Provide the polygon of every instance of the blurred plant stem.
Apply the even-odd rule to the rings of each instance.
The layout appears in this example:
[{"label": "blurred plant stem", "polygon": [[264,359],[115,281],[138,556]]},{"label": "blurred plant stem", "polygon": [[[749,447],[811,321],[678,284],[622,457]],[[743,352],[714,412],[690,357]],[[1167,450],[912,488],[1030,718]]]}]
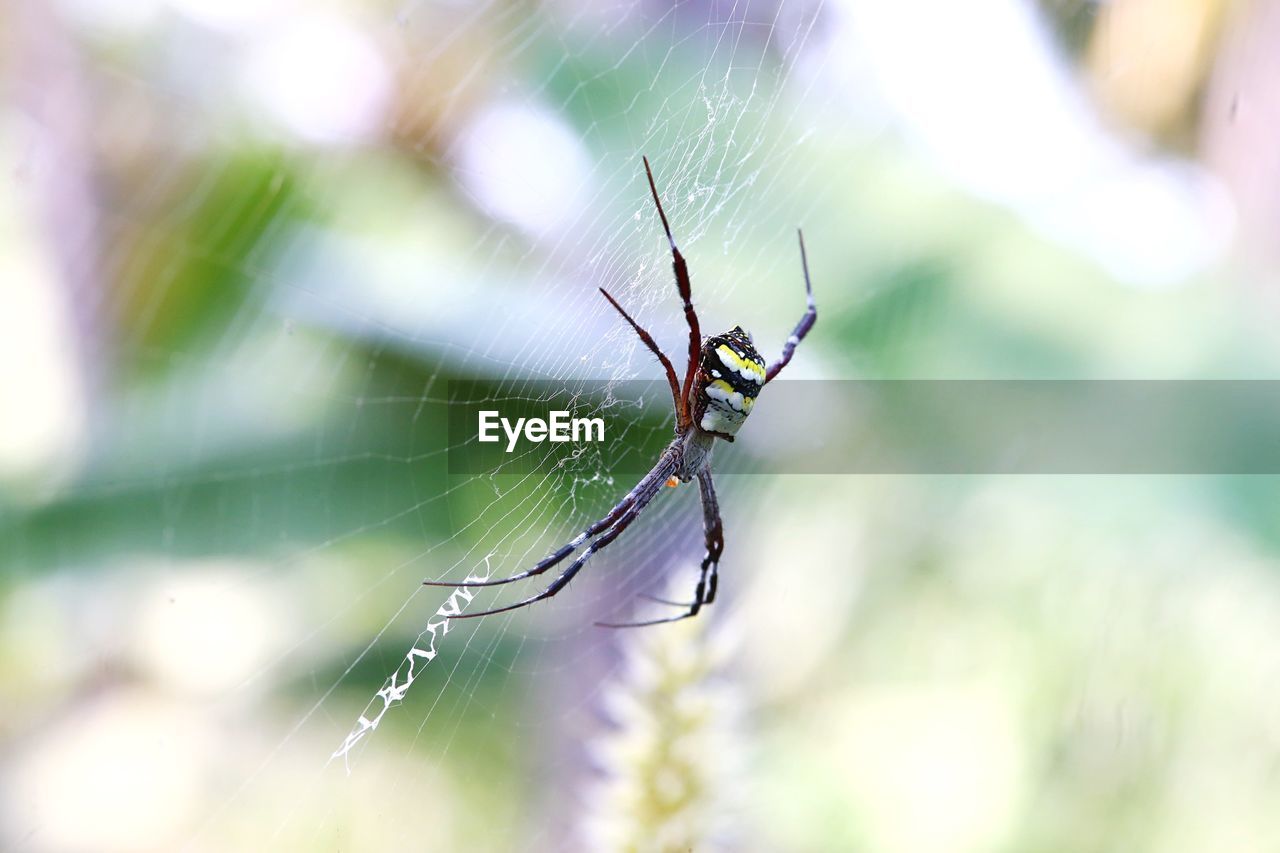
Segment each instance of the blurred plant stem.
[{"label": "blurred plant stem", "polygon": [[[606,851],[679,851],[736,848],[732,805],[742,793],[742,745],[738,728],[741,704],[736,688],[723,672],[732,647],[724,630],[712,630],[710,616],[705,614],[673,624],[624,630],[619,636],[625,662],[604,690],[604,706],[615,727],[592,744],[593,755],[604,774],[590,793],[584,828],[587,849]],[[667,594],[675,600],[688,589],[674,584]]]}]

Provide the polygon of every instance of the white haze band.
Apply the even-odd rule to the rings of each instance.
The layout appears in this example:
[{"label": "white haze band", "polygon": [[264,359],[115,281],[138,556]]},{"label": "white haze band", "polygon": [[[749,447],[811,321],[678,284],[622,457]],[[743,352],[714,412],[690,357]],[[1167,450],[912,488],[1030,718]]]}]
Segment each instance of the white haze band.
[{"label": "white haze band", "polygon": [[512,453],[522,433],[527,442],[540,443],[548,440],[556,443],[571,442],[602,442],[604,438],[604,422],[602,418],[571,418],[569,411],[552,411],[548,421],[541,418],[517,418],[513,424],[509,419],[501,417],[497,410],[483,410],[478,413],[478,441],[483,442],[497,442],[502,439],[497,430],[500,425],[507,438],[506,453]]}]

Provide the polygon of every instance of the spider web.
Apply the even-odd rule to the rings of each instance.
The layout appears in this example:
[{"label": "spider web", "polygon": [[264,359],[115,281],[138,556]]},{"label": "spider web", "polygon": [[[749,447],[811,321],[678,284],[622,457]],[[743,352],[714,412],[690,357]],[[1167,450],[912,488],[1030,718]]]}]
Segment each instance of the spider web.
[{"label": "spider web", "polygon": [[[596,558],[566,593],[534,611],[450,624],[449,603],[494,604],[502,591],[455,592],[419,586],[422,580],[519,571],[602,515],[633,483],[612,476],[606,462],[631,443],[670,433],[669,402],[637,408],[615,399],[591,404],[610,419],[606,441],[532,475],[449,476],[446,427],[448,382],[461,379],[489,382],[493,400],[528,399],[530,380],[576,383],[653,375],[656,365],[595,290],[606,286],[651,330],[682,367],[685,339],[664,239],[639,166],[643,152],[653,159],[672,226],[691,261],[705,329],[787,315],[760,337],[777,349],[805,304],[792,228],[810,217],[824,195],[803,148],[815,116],[804,80],[787,80],[817,21],[817,7],[677,4],[665,9],[408,5],[370,15],[296,7],[289,18],[185,3],[129,19],[74,5],[68,14],[93,46],[91,79],[153,122],[167,112],[179,116],[178,142],[198,149],[154,152],[153,174],[139,179],[145,155],[122,144],[123,172],[138,183],[123,211],[98,210],[105,233],[124,237],[157,223],[132,252],[106,239],[104,268],[124,285],[84,313],[128,319],[114,347],[154,377],[120,405],[118,435],[84,501],[139,500],[162,507],[151,530],[119,529],[122,552],[149,533],[163,536],[162,586],[181,574],[187,552],[249,552],[210,574],[213,587],[275,602],[265,620],[271,653],[220,696],[230,703],[280,695],[295,709],[284,725],[262,723],[262,708],[230,718],[257,733],[233,737],[243,775],[204,816],[195,839],[224,839],[257,803],[274,804],[254,831],[315,843],[334,830],[312,812],[325,804],[329,777],[384,772],[386,756],[430,764],[474,755],[519,753],[548,727],[517,712],[559,693],[554,714],[588,718],[600,700],[593,685],[561,689],[578,672],[609,674],[612,639],[592,622],[626,617],[641,591],[659,592],[673,566],[701,559],[701,519],[694,488],[664,494],[618,544]],[[344,96],[379,101],[381,122],[325,111],[314,91],[296,91],[293,62],[323,63],[326,49],[352,79],[325,78]],[[215,63],[203,81],[167,78],[178,58],[118,59],[108,49],[129,37],[152,37],[163,49],[185,39]],[[315,774],[285,796],[267,793],[301,754],[312,756]],[[174,665],[196,683],[216,648],[194,648]],[[216,297],[189,296],[182,264],[199,265]],[[386,836],[406,845],[431,836],[432,827],[406,823]],[[218,114],[229,106],[249,124],[250,152]],[[721,501],[739,530],[751,523],[729,486]],[[170,330],[203,310],[219,315],[211,329]],[[175,262],[155,243],[167,236],[184,242]],[[384,87],[404,75],[399,105]]]},{"label": "spider web", "polygon": [[[355,404],[370,417],[406,417],[428,424],[449,375],[491,377],[495,402],[525,397],[527,380],[623,379],[655,366],[594,292],[594,285],[609,288],[656,330],[672,355],[685,351],[673,296],[669,257],[638,171],[638,153],[653,152],[674,228],[687,252],[711,245],[721,257],[752,231],[753,207],[768,197],[778,175],[763,168],[787,142],[773,139],[769,122],[796,123],[779,109],[788,59],[778,37],[804,42],[813,14],[780,31],[774,18],[750,22],[746,7],[707,11],[677,6],[657,16],[626,16],[576,45],[591,61],[561,56],[539,84],[494,100],[443,155],[459,176],[465,202],[500,221],[480,228],[456,259],[460,269],[422,288],[401,277],[435,265],[406,263],[380,298],[362,299],[366,246],[326,259],[324,250],[308,252],[300,269],[285,269],[284,314],[332,322],[335,303],[373,340],[375,360],[386,346],[430,351],[445,348],[446,366],[428,375],[417,396],[360,393]],[[360,750],[400,702],[413,698],[411,750],[420,739],[487,712],[477,686],[487,681],[525,698],[505,699],[509,708],[550,701],[535,686],[571,682],[576,671],[608,676],[610,639],[591,623],[625,610],[641,591],[657,591],[672,563],[700,555],[699,516],[692,492],[656,502],[619,545],[597,558],[571,590],[538,613],[500,614],[481,624],[448,621],[461,607],[495,602],[503,590],[412,588],[417,578],[518,572],[580,531],[633,484],[611,475],[603,453],[590,447],[553,470],[522,477],[496,475],[469,481],[403,509],[420,513],[425,502],[462,500],[446,540],[382,571],[384,582],[412,592],[307,712],[324,713],[323,728],[334,725],[333,692],[346,691],[356,669],[372,654],[389,674],[332,754],[348,772],[360,772]],[[489,737],[517,745],[545,737],[546,723],[494,712]],[[587,718],[600,699],[595,688],[560,689],[557,712]],[[704,287],[696,284],[706,325],[716,328],[717,300],[732,301],[736,282]],[[512,28],[511,43],[536,54],[562,46],[501,18],[485,25]],[[614,442],[634,441],[636,429],[619,424],[626,411],[604,404]],[[439,453],[439,421],[401,462]],[[426,754],[437,758],[472,744],[436,734]],[[598,105],[602,88],[633,87],[618,108]],[[607,64],[590,55],[619,51],[615,24],[637,43]],[[790,199],[791,220],[800,222],[814,200]],[[504,199],[512,184],[533,184],[528,199]],[[798,274],[791,270],[793,314],[803,309]],[[580,21],[553,14],[548,23],[573,33]],[[521,598],[553,578],[551,574],[515,588]],[[513,65],[551,61],[515,53],[503,58]],[[564,759],[543,771],[569,778]],[[405,649],[405,629],[423,625],[427,625]],[[412,32],[417,16],[411,11],[401,24]],[[506,262],[496,270],[481,259],[493,256]],[[519,163],[498,171],[493,165],[509,158]],[[648,432],[671,428],[650,418]],[[438,49],[447,50],[453,34],[444,34]],[[566,200],[546,210],[547,196]],[[803,99],[781,104],[794,112]],[[559,180],[538,176],[545,167]]]},{"label": "spider web", "polygon": [[[788,370],[787,379],[858,374],[857,358],[821,342],[824,325],[874,350],[887,329],[918,348],[932,308],[923,296],[890,306],[862,330],[853,319],[889,268],[915,268],[927,284],[933,255],[952,235],[913,230],[915,203],[951,204],[956,185],[1023,213],[1033,228],[1116,275],[1155,286],[1196,271],[1221,237],[1201,216],[1199,176],[1172,176],[1134,190],[1173,200],[1166,221],[1134,226],[1124,242],[1090,226],[1097,199],[1060,204],[1064,185],[1132,163],[1129,148],[1097,137],[1035,11],[996,1],[963,11],[818,2],[459,4],[290,5],[272,11],[183,0],[98,5],[70,0],[50,19],[27,7],[24,25],[78,55],[79,75],[48,67],[51,137],[62,123],[101,122],[101,193],[86,240],[69,251],[85,398],[100,415],[65,474],[75,497],[22,514],[13,563],[32,572],[99,562],[128,578],[92,588],[116,600],[117,621],[84,628],[84,643],[104,642],[139,612],[142,628],[119,657],[181,685],[208,714],[183,741],[217,769],[213,790],[183,802],[171,832],[197,847],[252,843],[450,848],[463,844],[559,849],[574,830],[574,785],[588,762],[582,734],[601,728],[604,685],[620,675],[619,638],[592,623],[631,617],[695,568],[703,547],[696,488],[665,490],[619,541],[595,556],[565,592],[531,609],[471,621],[446,618],[540,591],[553,574],[508,588],[450,591],[420,582],[521,572],[605,513],[639,478],[613,473],[620,458],[671,433],[664,385],[640,403],[623,393],[574,399],[607,422],[606,441],[563,456],[541,446],[517,452],[509,469],[474,476],[449,473],[450,456],[472,440],[448,433],[451,383],[480,383],[494,404],[541,402],[548,382],[570,394],[661,374],[659,366],[595,289],[604,286],[653,334],[682,373],[686,341],[666,245],[639,163],[648,154],[675,236],[689,262],[704,333],[743,324],[772,359],[805,307],[794,228],[804,226],[823,322]],[[976,93],[962,114],[917,103],[919,81],[894,73],[894,50],[959,58],[970,27],[1016,31],[1042,74],[1021,103]],[[797,497],[766,477],[734,476],[787,436],[750,430],[714,456],[727,537],[716,620],[733,623],[768,522]],[[1046,98],[1076,122],[1074,174],[1029,186],[1053,157],[1032,114],[989,157],[1022,150],[1026,161],[1000,164],[1008,183],[984,181],[972,159],[930,146]],[[83,153],[41,147],[18,155],[36,177],[74,181]],[[961,375],[992,365],[892,360],[876,370]],[[50,545],[38,531],[74,523],[77,531]],[[921,34],[910,16],[928,14],[936,23]],[[1024,366],[1053,376],[1052,359]]]},{"label": "spider web", "polygon": [[[437,332],[422,329],[422,321],[448,331],[447,345],[462,349],[455,371],[495,375],[493,400],[522,399],[529,379],[553,380],[573,390],[576,380],[631,377],[650,359],[587,285],[605,286],[656,330],[677,362],[683,361],[683,333],[673,301],[670,259],[637,169],[637,152],[661,152],[661,189],[685,252],[716,239],[721,257],[750,230],[754,200],[768,198],[778,177],[763,168],[787,142],[772,138],[771,121],[794,127],[804,96],[780,104],[791,51],[805,44],[817,15],[811,8],[780,30],[781,7],[759,21],[746,6],[708,12],[676,6],[663,14],[615,22],[638,39],[619,59],[561,81],[562,67],[581,62],[570,55],[560,59],[543,84],[516,98],[502,98],[462,138],[480,150],[452,153],[472,202],[483,210],[494,161],[520,159],[497,179],[525,183],[550,159],[567,156],[546,124],[585,111],[591,122],[576,128],[579,159],[595,156],[585,181],[591,188],[542,182],[535,191],[562,196],[573,203],[545,212],[553,226],[516,208],[504,213],[542,243],[514,260],[531,279],[514,292],[482,274],[479,281],[455,280],[440,287],[493,288],[492,301],[518,303],[485,318],[474,310],[490,299],[472,299],[455,319],[410,313],[407,327],[398,306],[373,305],[376,319],[402,345],[430,345]],[[625,609],[641,590],[656,590],[673,563],[700,554],[699,515],[691,494],[656,502],[620,544],[596,558],[572,597],[547,602],[554,631],[530,629],[526,613],[496,615],[497,628],[448,621],[474,599],[493,602],[493,590],[416,590],[394,616],[417,623],[423,596],[438,608],[332,756],[346,763],[434,662],[446,642],[458,645],[417,730],[448,724],[449,715],[474,713],[474,685],[494,666],[507,668],[506,677],[559,682],[578,669],[606,674],[612,664],[600,661],[600,648],[611,643],[591,622]],[[484,478],[493,500],[474,506],[475,519],[460,524],[471,546],[433,578],[472,573],[480,578],[522,570],[600,515],[635,480],[611,476],[605,452],[588,447],[546,474]],[[418,420],[438,398],[440,374],[432,374],[419,397],[362,397],[361,407],[396,406]],[[668,417],[636,427],[618,423],[627,411],[608,400],[597,413],[611,417],[612,442],[639,441],[670,429]],[[344,290],[338,301],[349,303],[352,284],[306,270],[287,278],[304,282],[299,310],[307,313],[310,294]],[[486,228],[462,260],[464,267],[510,245],[511,228]],[[592,90],[644,81],[617,113],[598,107]],[[704,289],[696,285],[705,323],[716,329],[713,295],[733,299],[734,281]],[[615,36],[607,28],[581,46],[586,53],[615,50]],[[583,716],[600,700],[594,688],[569,695]],[[512,630],[518,637],[516,660],[503,664],[496,651]],[[533,149],[501,137],[527,131],[547,147]],[[798,222],[816,200],[791,198],[786,205]],[[355,658],[342,679],[383,642],[382,631]],[[791,270],[793,314],[803,310],[799,276]],[[520,721],[506,720],[504,737],[522,738]],[[553,574],[524,585],[539,589]],[[579,21],[558,21],[572,34]]]}]

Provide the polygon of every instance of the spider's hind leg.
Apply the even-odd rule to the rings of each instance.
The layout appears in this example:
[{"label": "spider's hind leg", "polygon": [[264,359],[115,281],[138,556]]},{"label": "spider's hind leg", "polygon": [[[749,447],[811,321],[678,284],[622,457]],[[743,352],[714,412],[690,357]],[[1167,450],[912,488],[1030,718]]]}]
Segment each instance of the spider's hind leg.
[{"label": "spider's hind leg", "polygon": [[771,364],[766,372],[765,383],[770,383],[791,360],[796,348],[812,328],[816,321],[817,313],[816,305],[813,295],[802,232],[798,231],[798,235],[806,292],[807,306],[806,311],[785,343],[784,348],[778,360]]},{"label": "spider's hind leg", "polygon": [[688,358],[686,372],[680,395],[684,411],[689,412],[691,408],[693,388],[699,362],[702,338],[698,316],[692,302],[691,280],[686,261],[677,246],[660,199],[647,157],[642,157],[651,193],[672,253],[673,271],[689,331]]}]

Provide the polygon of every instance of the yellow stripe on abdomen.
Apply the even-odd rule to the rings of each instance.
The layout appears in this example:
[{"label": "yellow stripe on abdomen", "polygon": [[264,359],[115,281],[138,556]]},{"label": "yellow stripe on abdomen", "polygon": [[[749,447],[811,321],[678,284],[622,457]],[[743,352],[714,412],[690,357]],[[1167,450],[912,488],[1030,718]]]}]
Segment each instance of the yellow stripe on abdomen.
[{"label": "yellow stripe on abdomen", "polygon": [[752,360],[742,358],[731,348],[727,345],[722,344],[715,350],[725,367],[734,371],[745,378],[759,385],[763,385],[765,376],[763,367]]}]

